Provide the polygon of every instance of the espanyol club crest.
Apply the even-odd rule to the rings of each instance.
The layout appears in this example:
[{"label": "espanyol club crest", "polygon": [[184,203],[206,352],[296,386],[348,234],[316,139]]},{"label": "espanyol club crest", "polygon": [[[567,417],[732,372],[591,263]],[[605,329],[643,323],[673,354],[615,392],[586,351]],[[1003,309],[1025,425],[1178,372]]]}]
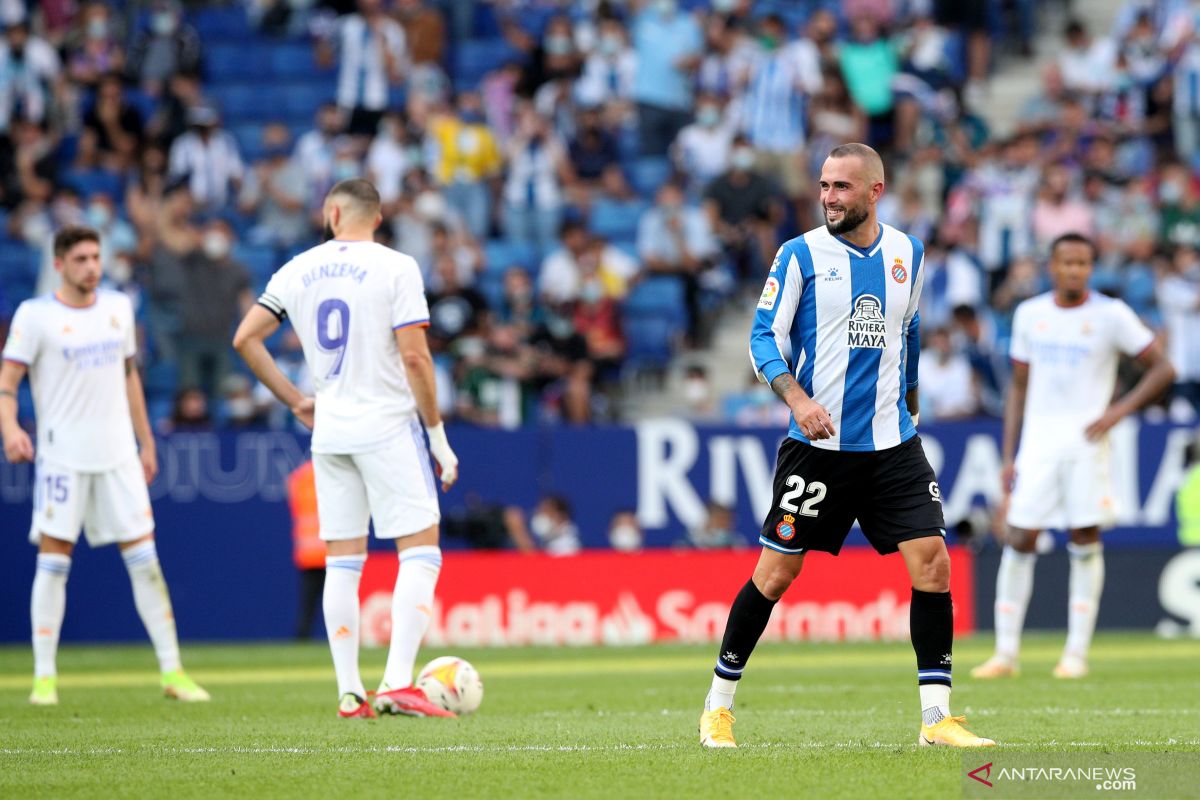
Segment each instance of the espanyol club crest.
[{"label": "espanyol club crest", "polygon": [[907,272],[902,259],[897,257],[894,261],[894,266],[892,267],[891,274],[894,280],[898,283],[903,284],[907,279]]},{"label": "espanyol club crest", "polygon": [[776,533],[779,538],[784,541],[789,541],[795,536],[796,530],[794,526],[795,518],[792,514],[785,514],[782,521],[777,524],[776,529]]}]

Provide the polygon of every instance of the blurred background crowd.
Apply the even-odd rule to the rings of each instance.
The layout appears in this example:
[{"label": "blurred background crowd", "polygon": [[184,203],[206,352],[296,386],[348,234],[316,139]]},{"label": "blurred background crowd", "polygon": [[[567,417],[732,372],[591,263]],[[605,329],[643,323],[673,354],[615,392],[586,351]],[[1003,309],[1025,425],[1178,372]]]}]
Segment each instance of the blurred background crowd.
[{"label": "blurred background crowd", "polygon": [[[745,333],[762,278],[779,243],[819,223],[815,175],[830,147],[845,141],[867,141],[885,156],[889,183],[879,216],[928,244],[923,302],[922,413],[935,420],[999,414],[1007,371],[1007,338],[1014,305],[1048,288],[1046,245],[1063,231],[1080,231],[1100,244],[1095,289],[1122,297],[1166,338],[1180,382],[1159,413],[1191,420],[1200,396],[1200,1],[1125,0],[1112,26],[1096,27],[1083,3],[986,0],[247,0],[244,5],[0,0],[0,335],[20,300],[55,286],[49,240],[57,226],[83,222],[101,230],[108,283],[136,301],[151,416],[159,430],[290,423],[286,411],[239,369],[228,345],[234,325],[276,268],[321,239],[321,198],[335,181],[365,174],[385,200],[380,240],[415,257],[425,273],[443,414],[483,426],[603,422],[629,418],[631,394],[659,392],[671,374],[670,411],[739,424],[776,424],[786,412],[765,387],[748,387]],[[1041,70],[1002,125],[994,119],[1006,70]],[[284,369],[302,385],[307,380],[297,338],[285,329],[270,342]],[[737,363],[721,354],[721,339],[737,339]]]}]

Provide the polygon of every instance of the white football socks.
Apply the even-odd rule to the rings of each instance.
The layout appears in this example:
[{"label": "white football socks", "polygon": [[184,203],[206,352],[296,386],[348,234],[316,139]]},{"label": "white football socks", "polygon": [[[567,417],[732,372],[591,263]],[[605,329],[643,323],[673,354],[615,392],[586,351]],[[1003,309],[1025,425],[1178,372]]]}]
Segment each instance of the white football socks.
[{"label": "white football socks", "polygon": [[130,577],[136,608],[151,640],[162,672],[171,672],[182,668],[173,609],[157,555],[155,541],[151,539],[120,551]]},{"label": "white football socks", "polygon": [[735,694],[739,681],[726,679],[714,674],[710,691],[706,699],[705,710],[712,711],[717,708],[723,707],[732,710]]},{"label": "white football socks", "polygon": [[1068,633],[1064,654],[1086,660],[1095,627],[1100,598],[1103,590],[1105,570],[1102,543],[1096,542],[1088,544],[1067,543],[1067,548],[1070,558]]},{"label": "white football socks", "polygon": [[1036,554],[1019,552],[1011,547],[1004,547],[997,578],[994,612],[994,624],[996,635],[996,654],[1014,664],[1018,659],[1023,626],[1032,590]]},{"label": "white football socks", "polygon": [[924,725],[933,725],[950,715],[949,706],[951,687],[943,684],[923,684],[918,687]]},{"label": "white football socks", "polygon": [[334,663],[339,696],[349,692],[365,699],[366,695],[359,669],[359,629],[360,607],[358,591],[366,553],[340,556],[326,556],[326,575],[323,597],[323,610],[329,643]]},{"label": "white football socks", "polygon": [[435,589],[442,563],[441,549],[433,544],[409,547],[398,554],[400,563],[393,596],[390,647],[382,687],[391,690],[407,687],[412,683],[414,665],[419,647],[431,620]]},{"label": "white football socks", "polygon": [[65,611],[66,585],[72,560],[70,556],[53,553],[38,553],[37,564],[31,595],[31,612],[32,638],[35,666],[35,677],[51,677],[56,675],[56,652]]}]

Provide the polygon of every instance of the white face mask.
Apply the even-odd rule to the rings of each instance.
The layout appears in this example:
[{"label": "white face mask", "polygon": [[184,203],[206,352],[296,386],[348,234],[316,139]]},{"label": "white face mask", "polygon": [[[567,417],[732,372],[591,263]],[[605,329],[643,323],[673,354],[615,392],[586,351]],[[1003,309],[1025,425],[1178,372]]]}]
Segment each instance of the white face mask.
[{"label": "white face mask", "polygon": [[683,392],[684,398],[687,403],[694,405],[702,403],[708,400],[709,396],[709,387],[707,383],[704,379],[696,378],[690,378],[685,381]]},{"label": "white face mask", "polygon": [[611,530],[609,534],[609,541],[611,546],[618,551],[627,552],[638,550],[642,544],[642,538],[641,533],[636,527],[629,525],[619,525]]},{"label": "white face mask", "polygon": [[102,203],[93,203],[88,206],[87,213],[87,221],[95,228],[103,229],[107,227],[112,220],[113,216],[112,209],[108,206]]},{"label": "white face mask", "polygon": [[119,285],[123,285],[131,279],[133,271],[132,265],[127,258],[119,257],[113,259],[108,267],[107,272],[110,279],[115,283]]},{"label": "white face mask", "polygon": [[654,6],[662,16],[670,16],[674,14],[677,9],[677,4],[676,0],[656,0]]},{"label": "white face mask", "polygon": [[213,260],[218,260],[222,259],[229,253],[231,245],[228,237],[221,233],[213,231],[205,234],[203,238],[202,247],[204,252],[207,257]]},{"label": "white face mask", "polygon": [[538,512],[531,517],[530,524],[530,528],[534,535],[543,540],[548,538],[553,531],[554,525],[553,521],[544,513]]},{"label": "white face mask", "polygon": [[731,166],[742,171],[749,171],[754,167],[756,159],[754,151],[747,148],[738,148],[733,151],[730,160]]},{"label": "white face mask", "polygon": [[246,420],[253,416],[255,411],[255,405],[253,399],[247,396],[240,396],[227,399],[227,409],[230,417],[240,420]]}]

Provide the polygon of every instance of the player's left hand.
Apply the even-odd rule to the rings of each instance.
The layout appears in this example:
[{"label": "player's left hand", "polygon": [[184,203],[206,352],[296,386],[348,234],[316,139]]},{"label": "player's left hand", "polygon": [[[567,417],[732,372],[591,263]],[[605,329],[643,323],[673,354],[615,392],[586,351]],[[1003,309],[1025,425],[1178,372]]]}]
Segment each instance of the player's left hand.
[{"label": "player's left hand", "polygon": [[445,432],[444,424],[440,423],[427,429],[429,440],[430,451],[438,466],[443,491],[447,491],[457,481],[458,467],[458,458],[450,447]]},{"label": "player's left hand", "polygon": [[139,453],[139,458],[141,462],[146,482],[149,486],[156,477],[158,470],[155,445],[151,445],[147,447],[142,447]]},{"label": "player's left hand", "polygon": [[311,397],[304,397],[295,405],[290,409],[293,415],[306,427],[311,430],[314,428],[315,399]]},{"label": "player's left hand", "polygon": [[1122,415],[1110,406],[1100,418],[1089,425],[1085,429],[1085,437],[1090,442],[1096,442],[1101,438],[1113,427],[1120,421]]}]

